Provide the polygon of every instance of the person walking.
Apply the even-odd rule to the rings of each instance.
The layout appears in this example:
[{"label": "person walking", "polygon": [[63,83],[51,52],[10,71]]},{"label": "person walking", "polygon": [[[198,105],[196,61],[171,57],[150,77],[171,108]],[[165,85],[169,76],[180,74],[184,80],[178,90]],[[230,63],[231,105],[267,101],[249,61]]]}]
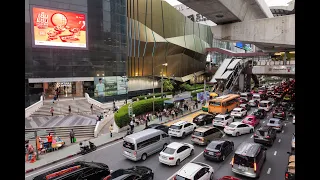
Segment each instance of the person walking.
[{"label": "person walking", "polygon": [[50,132],[47,137],[48,147],[51,148],[52,148],[52,136]]},{"label": "person walking", "polygon": [[73,143],[74,143],[74,141],[75,135],[73,130],[72,128],[69,135],[70,137],[70,142]]},{"label": "person walking", "polygon": [[70,104],[68,109],[69,113],[70,115],[71,113],[71,108]]},{"label": "person walking", "polygon": [[130,124],[131,132],[135,131],[134,130],[134,123],[133,119],[131,119]]},{"label": "person walking", "polygon": [[90,108],[92,115],[93,113],[93,104],[91,104]]},{"label": "person walking", "polygon": [[53,117],[54,108],[52,107],[51,106],[50,111],[50,112]]},{"label": "person walking", "polygon": [[162,111],[160,109],[159,114],[159,121],[162,122]]},{"label": "person walking", "polygon": [[145,123],[145,129],[149,128],[148,127],[148,123],[149,119],[148,121],[150,115],[146,116],[148,117],[146,122]]},{"label": "person walking", "polygon": [[113,125],[112,123],[109,127],[110,135],[111,139],[112,137]]},{"label": "person walking", "polygon": [[175,112],[174,111],[174,110],[171,111],[172,119],[174,119]]}]

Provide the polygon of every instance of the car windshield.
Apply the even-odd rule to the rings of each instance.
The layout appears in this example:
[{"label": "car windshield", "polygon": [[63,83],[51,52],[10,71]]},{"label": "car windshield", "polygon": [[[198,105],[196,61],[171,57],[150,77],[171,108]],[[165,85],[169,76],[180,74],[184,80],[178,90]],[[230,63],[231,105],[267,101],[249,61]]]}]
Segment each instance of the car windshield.
[{"label": "car windshield", "polygon": [[244,104],[240,104],[240,107],[246,107],[246,105]]},{"label": "car windshield", "polygon": [[221,144],[211,143],[208,145],[208,148],[213,149],[220,150],[221,148]]},{"label": "car windshield", "polygon": [[200,119],[201,119],[205,116],[203,115],[199,115],[199,116],[195,118]]},{"label": "car windshield", "polygon": [[214,120],[221,121],[223,121],[225,119],[221,117],[215,117]]},{"label": "car windshield", "polygon": [[237,126],[234,124],[230,124],[229,127],[231,128],[235,128]]},{"label": "car windshield", "polygon": [[193,134],[195,136],[203,137],[204,135],[204,133],[202,132],[194,131]]},{"label": "car windshield", "polygon": [[179,175],[176,175],[175,178],[175,180],[190,180],[190,179],[183,177]]},{"label": "car windshield", "polygon": [[233,110],[233,112],[240,112],[240,110]]},{"label": "car windshield", "polygon": [[135,149],[134,146],[134,144],[126,141],[123,142],[123,147],[126,148],[133,150]]},{"label": "car windshield", "polygon": [[261,136],[265,136],[265,134],[267,134],[265,131],[259,130],[257,131],[257,135]]},{"label": "car windshield", "polygon": [[267,103],[259,103],[259,106],[262,107],[267,107]]},{"label": "car windshield", "polygon": [[272,124],[276,124],[276,121],[274,120],[270,120],[269,123]]},{"label": "car windshield", "polygon": [[209,105],[216,106],[221,106],[221,102],[213,101],[212,100],[209,104]]},{"label": "car windshield", "polygon": [[282,113],[281,110],[282,109],[275,109],[275,113]]},{"label": "car windshield", "polygon": [[175,125],[171,125],[170,128],[171,129],[181,129],[182,128],[181,124],[180,126]]},{"label": "car windshield", "polygon": [[163,151],[164,153],[169,154],[175,154],[173,153],[177,150],[172,148],[166,147]]},{"label": "car windshield", "polygon": [[240,97],[242,97],[246,98],[247,96],[247,94],[241,94]]},{"label": "car windshield", "polygon": [[248,121],[252,121],[254,119],[250,117],[246,117],[244,120]]},{"label": "car windshield", "polygon": [[253,157],[249,157],[237,154],[235,154],[234,157],[234,164],[241,165],[247,167],[253,168],[254,166],[254,159]]}]

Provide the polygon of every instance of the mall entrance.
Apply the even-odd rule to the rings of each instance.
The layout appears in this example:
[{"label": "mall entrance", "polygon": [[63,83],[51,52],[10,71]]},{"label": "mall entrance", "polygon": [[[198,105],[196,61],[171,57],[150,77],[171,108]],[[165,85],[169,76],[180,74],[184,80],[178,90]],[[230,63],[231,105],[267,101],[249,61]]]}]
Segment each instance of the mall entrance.
[{"label": "mall entrance", "polygon": [[53,82],[43,83],[43,87],[45,96],[47,98],[53,98],[58,90],[59,94],[59,98],[81,97],[84,97],[83,84],[83,82],[82,81],[79,81],[75,82]]}]

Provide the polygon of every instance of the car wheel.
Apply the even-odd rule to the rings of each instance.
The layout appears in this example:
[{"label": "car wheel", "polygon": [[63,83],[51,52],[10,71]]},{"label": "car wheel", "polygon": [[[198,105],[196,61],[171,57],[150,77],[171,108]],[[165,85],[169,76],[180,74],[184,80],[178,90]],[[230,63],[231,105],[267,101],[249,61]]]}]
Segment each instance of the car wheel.
[{"label": "car wheel", "polygon": [[185,132],[183,132],[182,137],[183,138],[185,138]]},{"label": "car wheel", "polygon": [[237,131],[236,136],[239,136],[241,134],[238,132]]},{"label": "car wheel", "polygon": [[210,180],[214,180],[214,175],[215,174],[211,173],[210,178]]},{"label": "car wheel", "polygon": [[141,158],[142,161],[145,161],[147,159],[147,155],[148,154],[144,153]]},{"label": "car wheel", "polygon": [[224,161],[225,159],[225,155],[223,155],[221,161]]},{"label": "car wheel", "polygon": [[180,160],[179,158],[176,162],[176,166],[179,166],[180,162]]},{"label": "car wheel", "polygon": [[192,149],[190,153],[190,157],[191,156],[194,154],[194,150]]},{"label": "car wheel", "polygon": [[250,133],[253,133],[253,129],[250,129]]}]

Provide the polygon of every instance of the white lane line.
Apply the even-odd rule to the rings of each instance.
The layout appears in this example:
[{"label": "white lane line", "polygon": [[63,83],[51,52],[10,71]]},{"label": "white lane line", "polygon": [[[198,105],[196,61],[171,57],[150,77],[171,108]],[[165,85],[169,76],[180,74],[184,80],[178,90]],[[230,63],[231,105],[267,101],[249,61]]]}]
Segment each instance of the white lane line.
[{"label": "white lane line", "polygon": [[[83,155],[81,155],[79,156],[66,161],[62,162],[58,164],[56,164],[47,168],[43,169],[40,170],[34,173],[26,175],[25,178],[35,175],[48,170],[53,168],[64,164],[68,162],[73,161],[79,158],[83,157]],[[123,141],[124,140],[120,140],[120,141],[106,146],[98,149],[93,152],[94,153],[98,151],[114,145]]]},{"label": "white lane line", "polygon": [[[192,162],[196,159],[201,155],[203,154],[203,151],[191,160],[188,162],[186,163]],[[166,180],[172,180],[172,179],[177,173],[180,169],[171,176]]]},{"label": "white lane line", "polygon": [[284,133],[284,130],[282,130],[282,133]]},{"label": "white lane line", "polygon": [[265,123],[265,121],[262,122]]},{"label": "white lane line", "polygon": [[274,153],[274,156],[276,156],[277,152],[276,150]]},{"label": "white lane line", "polygon": [[271,170],[271,168],[269,168],[267,172],[267,174],[270,174]]},{"label": "white lane line", "polygon": [[253,138],[253,134],[252,136],[249,138]]},{"label": "white lane line", "polygon": [[279,142],[280,144],[281,140],[280,138],[278,142]]},{"label": "white lane line", "polygon": [[283,125],[286,126],[286,123]]}]

